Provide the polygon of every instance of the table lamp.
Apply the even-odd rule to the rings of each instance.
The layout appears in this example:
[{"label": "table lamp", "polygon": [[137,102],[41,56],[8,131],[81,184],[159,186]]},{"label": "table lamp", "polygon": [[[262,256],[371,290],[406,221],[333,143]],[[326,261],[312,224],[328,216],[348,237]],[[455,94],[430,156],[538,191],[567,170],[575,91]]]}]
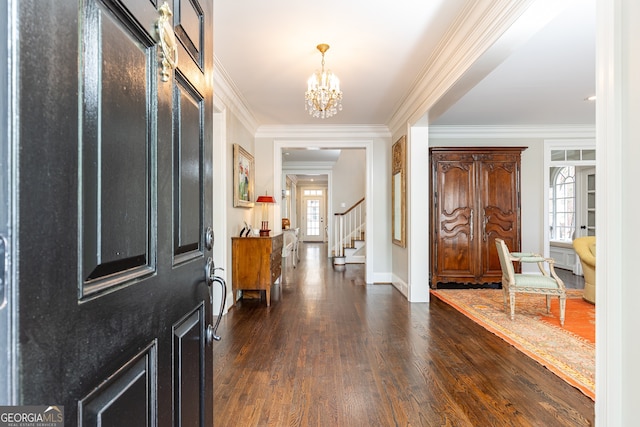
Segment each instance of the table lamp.
[{"label": "table lamp", "polygon": [[271,204],[275,204],[276,202],[275,197],[271,196],[265,194],[258,197],[256,203],[262,203],[262,221],[260,231],[260,236],[269,236],[270,230],[268,224],[268,214],[269,216],[268,207]]}]

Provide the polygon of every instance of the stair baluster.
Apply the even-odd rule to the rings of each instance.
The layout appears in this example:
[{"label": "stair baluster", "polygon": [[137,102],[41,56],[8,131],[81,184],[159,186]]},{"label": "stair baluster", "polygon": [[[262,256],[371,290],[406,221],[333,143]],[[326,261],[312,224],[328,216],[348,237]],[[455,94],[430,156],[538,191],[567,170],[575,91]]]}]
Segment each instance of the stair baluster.
[{"label": "stair baluster", "polygon": [[365,210],[364,197],[348,209],[342,213],[335,213],[334,220],[334,245],[333,249],[334,261],[334,266],[342,266],[346,263],[364,263],[364,234],[366,213]]}]

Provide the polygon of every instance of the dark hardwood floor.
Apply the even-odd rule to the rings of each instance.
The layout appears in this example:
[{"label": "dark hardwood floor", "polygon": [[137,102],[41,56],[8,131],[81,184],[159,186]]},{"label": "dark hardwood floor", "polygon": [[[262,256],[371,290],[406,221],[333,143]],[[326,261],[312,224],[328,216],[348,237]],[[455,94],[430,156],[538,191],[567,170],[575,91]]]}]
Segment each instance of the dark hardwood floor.
[{"label": "dark hardwood floor", "polygon": [[564,269],[556,268],[555,270],[557,275],[560,277],[565,284],[566,289],[584,289],[584,277],[575,275],[572,271]]},{"label": "dark hardwood floor", "polygon": [[321,244],[301,244],[301,260],[295,269],[289,264],[285,270],[283,284],[273,287],[271,306],[267,308],[264,300],[240,300],[222,320],[219,330],[222,340],[214,344],[214,420],[216,426],[542,426],[578,426],[594,424],[594,402],[542,366],[437,299],[427,303],[409,303],[401,293],[388,284],[365,285],[363,265],[347,265],[345,272],[334,271]]}]

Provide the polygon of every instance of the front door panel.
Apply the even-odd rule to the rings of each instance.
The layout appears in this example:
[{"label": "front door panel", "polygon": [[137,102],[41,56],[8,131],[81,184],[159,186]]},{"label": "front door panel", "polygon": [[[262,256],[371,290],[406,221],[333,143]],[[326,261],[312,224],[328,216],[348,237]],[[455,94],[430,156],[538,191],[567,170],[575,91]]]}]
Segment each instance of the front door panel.
[{"label": "front door panel", "polygon": [[19,327],[15,372],[17,404],[63,405],[66,425],[140,426],[213,425],[212,347],[205,332],[213,317],[204,266],[211,253],[204,232],[212,219],[212,0],[171,0],[167,5],[173,12],[169,28],[174,28],[178,61],[174,68],[164,63],[157,25],[163,0],[61,0],[43,3],[37,0],[18,1],[20,53],[17,73],[19,109],[19,164],[16,169],[19,253],[18,291],[10,304],[17,304],[15,322]]},{"label": "front door panel", "polygon": [[[81,162],[78,172],[82,209],[80,213],[82,224],[79,243],[83,250],[80,296],[84,298],[114,287],[127,285],[155,271],[156,236],[152,231],[157,215],[151,195],[156,193],[156,182],[152,174],[156,166],[152,161],[155,157],[154,125],[157,121],[157,110],[147,107],[158,102],[152,76],[156,69],[155,58],[155,41],[120,7],[115,4],[106,5],[94,0],[88,0],[83,15],[82,38],[80,91],[82,98],[79,120],[82,125],[82,134],[77,143]],[[156,19],[157,12],[150,4],[145,13],[146,20]]]},{"label": "front door panel", "polygon": [[207,406],[204,400],[205,396],[203,390],[206,386],[203,348],[204,350],[203,336],[204,306],[201,306],[176,324],[173,329],[173,351],[175,355],[173,366],[173,378],[175,390],[174,395],[174,425],[181,426],[201,425],[204,418],[204,412]]},{"label": "front door panel", "polygon": [[79,420],[81,426],[108,425],[136,425],[140,426],[157,425],[157,414],[155,402],[157,369],[156,368],[156,345],[152,344],[134,357],[87,396],[78,403]]},{"label": "front door panel", "polygon": [[194,257],[202,256],[200,244],[204,224],[201,215],[203,211],[201,192],[202,185],[203,163],[202,155],[204,151],[202,134],[204,113],[204,101],[202,97],[181,75],[176,81],[175,90],[175,101],[177,108],[174,112],[174,172],[173,194],[174,206],[174,263],[184,262]]}]

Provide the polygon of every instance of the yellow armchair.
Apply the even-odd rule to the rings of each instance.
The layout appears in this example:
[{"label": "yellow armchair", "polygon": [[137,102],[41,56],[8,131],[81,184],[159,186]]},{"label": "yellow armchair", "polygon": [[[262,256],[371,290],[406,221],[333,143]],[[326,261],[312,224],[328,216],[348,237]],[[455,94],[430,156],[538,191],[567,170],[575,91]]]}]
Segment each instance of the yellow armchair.
[{"label": "yellow armchair", "polygon": [[595,267],[596,261],[595,257],[596,251],[596,240],[595,236],[586,236],[577,238],[573,242],[573,246],[580,259],[582,265],[585,282],[585,286],[583,296],[585,300],[595,304]]}]

